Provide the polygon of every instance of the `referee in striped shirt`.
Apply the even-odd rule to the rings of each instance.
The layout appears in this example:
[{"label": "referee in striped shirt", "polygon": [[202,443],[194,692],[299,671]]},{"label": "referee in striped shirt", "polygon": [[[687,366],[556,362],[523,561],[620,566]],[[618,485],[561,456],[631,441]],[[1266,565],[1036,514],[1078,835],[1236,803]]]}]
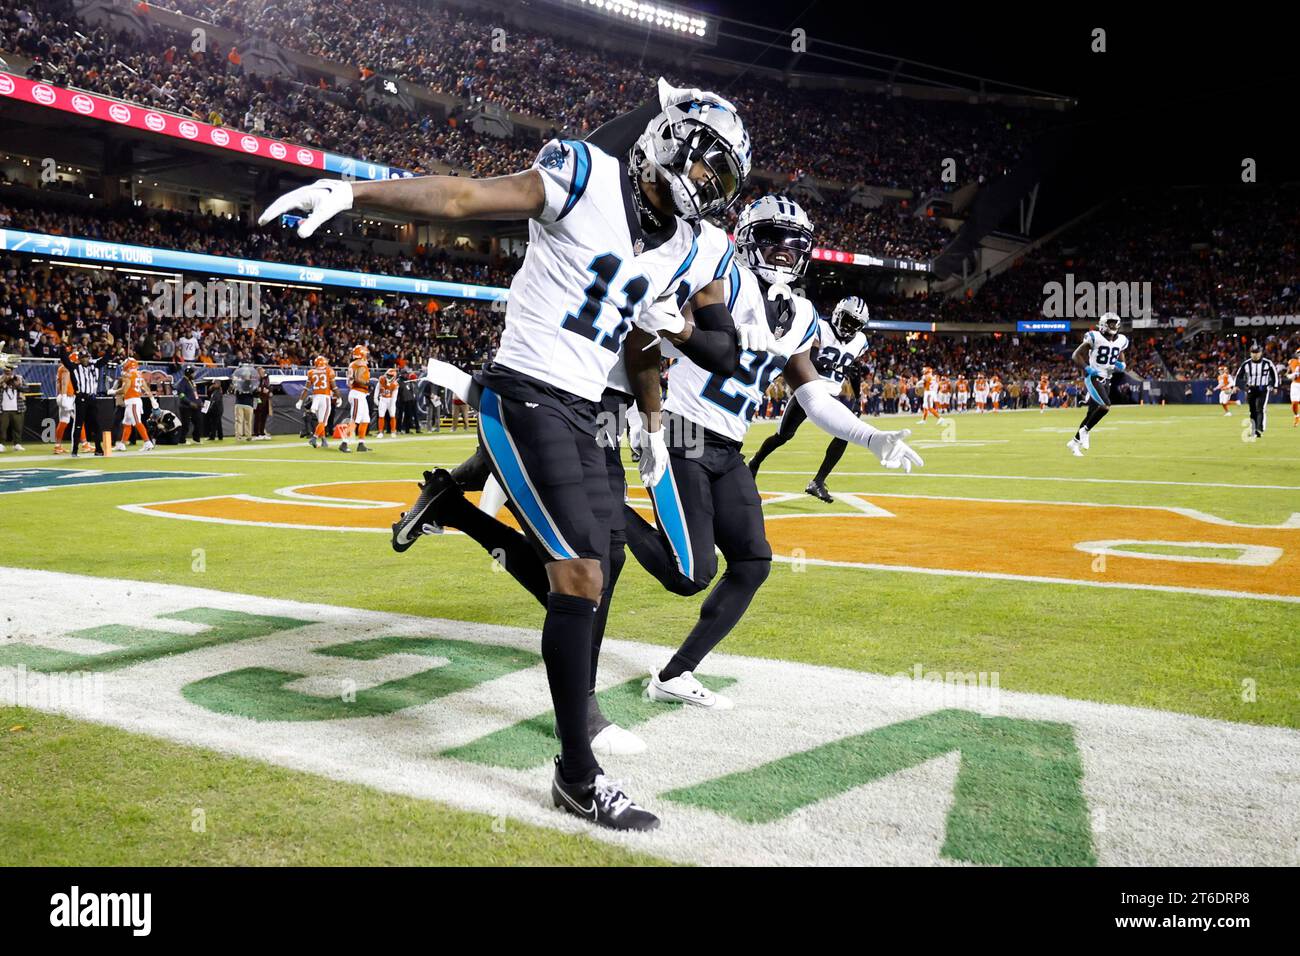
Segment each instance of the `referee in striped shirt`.
[{"label": "referee in striped shirt", "polygon": [[1276,368],[1270,360],[1263,358],[1263,346],[1255,341],[1251,346],[1249,359],[1243,362],[1236,374],[1235,383],[1238,388],[1246,391],[1252,426],[1252,434],[1255,439],[1263,436],[1266,422],[1266,408],[1270,390],[1279,387],[1279,378]]},{"label": "referee in striped shirt", "polygon": [[86,348],[69,353],[65,351],[60,354],[60,361],[70,374],[75,393],[74,416],[71,423],[72,447],[71,456],[76,457],[79,452],[79,431],[84,425],[87,439],[95,446],[95,456],[104,456],[97,403],[102,372],[108,360],[107,351],[98,359],[92,361]]}]

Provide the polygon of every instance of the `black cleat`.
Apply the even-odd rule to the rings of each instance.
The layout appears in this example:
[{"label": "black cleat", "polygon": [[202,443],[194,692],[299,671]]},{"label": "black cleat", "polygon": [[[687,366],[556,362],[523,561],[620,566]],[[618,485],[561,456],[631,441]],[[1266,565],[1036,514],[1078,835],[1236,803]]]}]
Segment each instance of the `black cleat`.
[{"label": "black cleat", "polygon": [[604,774],[597,774],[592,782],[568,783],[560,776],[560,760],[557,756],[551,791],[554,804],[567,812],[603,827],[623,831],[649,831],[659,828],[660,819],[635,803],[622,789],[620,785]]},{"label": "black cleat", "polygon": [[348,442],[344,440],[340,442],[339,451],[343,453],[350,453],[350,450],[348,446]]},{"label": "black cleat", "polygon": [[356,451],[360,453],[363,452],[368,452],[369,450],[364,442],[359,442]]},{"label": "black cleat", "polygon": [[312,448],[316,448],[318,443],[317,438],[313,435],[309,440],[309,444]]},{"label": "black cleat", "polygon": [[420,495],[408,511],[404,512],[398,522],[392,525],[392,548],[400,553],[408,549],[418,537],[424,534],[442,534],[443,524],[438,519],[438,507],[441,498],[444,502],[449,494],[461,494],[460,489],[445,468],[424,472],[424,481],[420,486]]},{"label": "black cleat", "polygon": [[808,485],[805,490],[806,493],[827,503],[834,503],[834,499],[823,483],[814,478]]}]

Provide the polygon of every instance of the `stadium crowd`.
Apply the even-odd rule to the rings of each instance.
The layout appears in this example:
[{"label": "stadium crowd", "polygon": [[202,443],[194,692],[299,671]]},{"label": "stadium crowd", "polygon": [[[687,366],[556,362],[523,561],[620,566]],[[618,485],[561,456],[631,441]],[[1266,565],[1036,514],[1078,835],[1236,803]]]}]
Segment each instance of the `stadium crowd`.
[{"label": "stadium crowd", "polygon": [[[444,118],[365,101],[360,88],[336,88],[244,73],[237,48],[213,46],[195,53],[181,36],[160,31],[146,40],[81,23],[67,0],[33,6],[26,0],[0,0],[4,45],[36,61],[28,75],[174,111],[207,122],[300,142],[418,172],[453,170],[480,177],[512,172],[530,163],[541,141],[522,127],[511,141],[476,133],[464,123],[462,108]],[[844,91],[829,99],[817,91],[792,89],[752,77],[742,90],[727,90],[744,112],[757,146],[755,163],[788,181],[811,175],[842,182],[818,213],[819,243],[834,248],[915,259],[932,257],[942,245],[944,231],[898,207],[867,211],[837,194],[864,182],[927,193],[937,191],[936,155],[957,158],[961,182],[980,181],[1007,168],[1016,159],[1037,119],[1031,114],[1013,117],[993,107],[891,101]],[[484,98],[551,123],[551,134],[581,135],[646,97],[656,65],[576,46],[542,34],[515,35],[501,52],[491,51],[491,21],[473,14],[397,3],[364,10],[339,0],[322,0],[306,4],[260,6],[246,19],[247,4],[181,4],[184,12],[356,67],[358,75],[376,68],[469,100]],[[440,43],[418,44],[412,23],[440,38]],[[564,67],[538,71],[537,64],[559,63]]]}]

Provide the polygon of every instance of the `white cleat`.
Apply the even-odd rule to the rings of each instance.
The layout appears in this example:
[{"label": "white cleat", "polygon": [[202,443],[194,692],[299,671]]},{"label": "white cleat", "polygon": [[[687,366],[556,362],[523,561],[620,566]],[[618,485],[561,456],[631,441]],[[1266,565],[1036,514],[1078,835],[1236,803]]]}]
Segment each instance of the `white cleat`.
[{"label": "white cleat", "polygon": [[1087,430],[1081,430],[1079,433],[1079,443],[1082,449],[1086,451],[1090,449],[1090,432]]},{"label": "white cleat", "polygon": [[687,671],[668,681],[662,681],[657,671],[651,673],[646,689],[646,696],[655,701],[684,703],[706,709],[725,710],[735,706],[730,698],[714,693],[700,683],[691,672]]},{"label": "white cleat", "polygon": [[126,447],[125,443],[119,441],[113,445],[113,450],[119,452],[126,452]]},{"label": "white cleat", "polygon": [[1084,453],[1081,444],[1078,440],[1072,438],[1067,442],[1067,446],[1075,457],[1084,457]]},{"label": "white cleat", "polygon": [[640,754],[647,750],[647,745],[639,736],[615,724],[609,724],[592,738],[591,745],[593,752],[603,755],[616,756],[624,756]]},{"label": "white cleat", "polygon": [[151,450],[155,447],[154,441],[150,440],[145,442],[142,448],[142,451],[147,452]]}]

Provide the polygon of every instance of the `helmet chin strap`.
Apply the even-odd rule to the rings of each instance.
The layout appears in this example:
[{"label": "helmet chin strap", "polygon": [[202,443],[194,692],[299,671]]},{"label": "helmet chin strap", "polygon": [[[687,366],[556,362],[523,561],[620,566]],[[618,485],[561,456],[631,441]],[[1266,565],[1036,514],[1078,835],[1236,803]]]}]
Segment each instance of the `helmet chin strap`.
[{"label": "helmet chin strap", "polygon": [[641,174],[648,159],[642,154],[639,159],[635,158],[636,150],[634,149],[634,161],[628,164],[628,175],[631,182],[631,189],[635,206],[642,226],[647,232],[656,232],[664,227],[664,218],[654,207],[649,198],[642,180]]}]

